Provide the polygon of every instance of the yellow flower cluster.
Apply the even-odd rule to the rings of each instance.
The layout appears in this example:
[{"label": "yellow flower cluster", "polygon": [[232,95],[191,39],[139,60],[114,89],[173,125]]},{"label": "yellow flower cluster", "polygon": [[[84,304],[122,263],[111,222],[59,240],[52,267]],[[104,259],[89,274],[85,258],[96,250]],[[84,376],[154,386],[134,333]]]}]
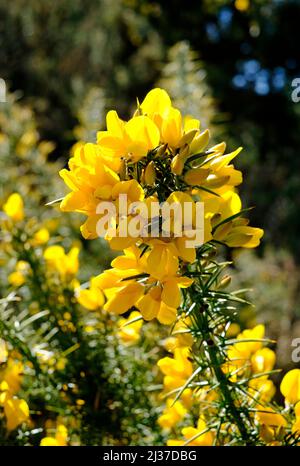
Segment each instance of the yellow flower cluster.
[{"label": "yellow flower cluster", "polygon": [[286,406],[294,411],[295,416],[292,427],[292,432],[299,436],[300,434],[300,369],[293,369],[286,373],[282,380],[280,387],[281,392],[285,399]]},{"label": "yellow flower cluster", "polygon": [[[186,203],[191,206],[190,230],[196,231],[196,202],[201,201],[204,205],[204,242],[217,241],[232,247],[252,248],[257,246],[263,233],[261,229],[248,226],[248,220],[242,217],[242,204],[235,187],[242,182],[241,172],[235,169],[232,162],[242,148],[225,155],[226,144],[222,142],[208,149],[209,130],[200,131],[200,121],[189,116],[184,118],[178,109],[174,108],[168,95],[164,90],[157,88],[149,92],[130,120],[126,122],[120,119],[116,111],[109,111],[106,119],[107,129],[98,133],[97,143],[77,146],[69,162],[69,169],[62,169],[60,174],[71,191],[61,202],[61,210],[66,211],[76,211],[86,215],[88,220],[80,227],[84,237],[90,239],[97,237],[97,224],[104,214],[97,213],[97,207],[101,201],[111,201],[118,209],[120,194],[126,194],[128,204],[138,201],[144,204],[148,213],[146,219],[133,210],[128,212],[128,217],[136,221],[153,222],[150,218],[150,206],[152,202],[163,202],[180,205],[184,213]],[[183,275],[184,265],[193,263],[196,258],[196,248],[187,246],[187,234],[176,235],[177,219],[173,217],[169,237],[163,234],[164,225],[160,225],[156,238],[141,234],[134,238],[130,234],[111,236],[107,233],[106,238],[113,249],[124,251],[124,255],[116,258],[112,263],[113,268],[92,279],[90,288],[81,291],[79,297],[80,303],[88,309],[96,309],[104,305],[105,310],[121,315],[135,306],[146,320],[156,319],[163,324],[172,324],[176,319],[177,310],[181,303],[181,288],[189,287],[194,280]],[[119,232],[117,223],[115,231]]]},{"label": "yellow flower cluster", "polygon": [[23,221],[24,217],[24,205],[22,197],[17,193],[12,193],[9,197],[3,207],[3,210],[7,216],[15,222]]},{"label": "yellow flower cluster", "polygon": [[275,364],[276,358],[274,351],[266,347],[263,347],[264,343],[265,329],[264,325],[260,324],[251,329],[247,329],[237,335],[235,343],[228,348],[227,354],[228,362],[223,366],[223,370],[231,380],[235,382],[245,377],[249,379],[249,386],[252,396],[258,400],[266,402],[271,400],[275,392],[275,387],[272,381],[268,379],[268,374],[273,368]]},{"label": "yellow flower cluster", "polygon": [[46,248],[44,252],[44,258],[46,262],[47,268],[50,272],[59,274],[59,275],[62,280],[73,279],[78,272],[79,264],[78,258],[79,254],[79,247],[72,247],[70,251],[66,255],[64,248],[58,245],[54,245]]},{"label": "yellow flower cluster", "polygon": [[65,425],[63,424],[58,424],[57,426],[53,427],[52,427],[50,422],[50,426],[47,430],[49,431],[49,436],[44,437],[41,439],[40,446],[67,446],[68,436],[68,431]]},{"label": "yellow flower cluster", "polygon": [[136,311],[132,311],[127,319],[121,318],[118,322],[119,330],[118,335],[123,344],[127,345],[127,346],[135,344],[140,340],[140,332],[142,325],[142,317],[140,313]]},{"label": "yellow flower cluster", "polygon": [[[112,263],[113,268],[107,270],[97,277],[92,278],[91,289],[80,292],[80,302],[88,308],[90,302],[99,290],[103,291],[106,299],[104,310],[118,314],[123,314],[134,306],[139,310],[146,321],[156,318],[163,324],[172,324],[176,318],[176,311],[181,301],[180,288],[189,286],[193,281],[187,277],[182,277],[177,274],[179,264],[178,259],[172,252],[172,247],[167,243],[163,243],[152,250],[147,252],[141,256],[141,251],[136,245],[124,250],[124,255],[116,257]],[[136,281],[137,276],[142,278]]]},{"label": "yellow flower cluster", "polygon": [[24,399],[17,397],[17,393],[20,391],[24,369],[23,363],[11,354],[9,354],[6,342],[0,338],[0,406],[3,410],[6,420],[6,427],[8,431],[11,431],[23,423],[29,420],[29,408],[27,403]]},{"label": "yellow flower cluster", "polygon": [[[195,368],[192,358],[193,352],[189,344],[182,345],[176,336],[168,339],[165,345],[167,349],[173,353],[172,357],[168,356],[158,361],[158,365],[164,376],[163,383],[164,388],[162,396],[167,398],[165,407],[157,422],[166,433],[172,431],[190,418],[191,412],[199,416],[197,427],[192,426],[180,428],[184,439],[167,440],[168,445],[213,445],[215,438],[215,428],[211,426],[211,421],[215,416],[215,402],[218,398],[217,390],[210,386],[209,373],[207,373],[207,381],[193,384],[195,380]],[[275,364],[276,359],[274,351],[265,346],[265,329],[263,325],[258,325],[251,329],[247,329],[237,335],[233,344],[228,347],[227,362],[221,367],[231,383],[241,384],[246,381],[248,386],[243,396],[247,398],[252,414],[253,421],[258,425],[261,439],[271,445],[281,444],[282,439],[288,428],[288,419],[270,404],[276,390],[273,381],[269,379]],[[292,428],[292,432],[299,434],[300,426],[300,369],[294,369],[286,374],[281,383],[281,392],[285,397],[287,405],[294,407],[295,417]],[[236,429],[231,425],[220,425],[220,430],[227,432],[231,429]]]},{"label": "yellow flower cluster", "polygon": [[228,348],[228,362],[223,366],[223,370],[228,376],[231,381],[238,383],[243,379],[248,381],[248,392],[249,402],[255,413],[255,419],[260,427],[260,436],[267,444],[277,444],[283,431],[282,429],[287,426],[287,422],[283,415],[271,406],[270,403],[276,391],[274,383],[268,378],[274,367],[276,360],[275,352],[268,347],[264,347],[265,339],[265,329],[264,325],[260,324],[251,329],[247,329],[237,335],[235,343]]}]

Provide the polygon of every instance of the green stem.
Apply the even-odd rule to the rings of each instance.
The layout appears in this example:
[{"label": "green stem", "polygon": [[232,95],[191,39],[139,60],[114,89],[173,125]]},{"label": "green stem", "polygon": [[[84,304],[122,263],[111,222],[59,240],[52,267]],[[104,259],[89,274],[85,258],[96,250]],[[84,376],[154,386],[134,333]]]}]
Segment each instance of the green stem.
[{"label": "green stem", "polygon": [[224,356],[215,342],[215,336],[209,325],[209,319],[208,308],[199,302],[199,295],[196,297],[195,293],[191,287],[188,292],[192,302],[198,301],[201,306],[195,306],[194,312],[197,313],[197,332],[195,336],[198,338],[200,334],[202,342],[205,342],[206,355],[208,366],[217,380],[222,400],[223,400],[227,419],[236,425],[240,433],[241,438],[245,445],[250,445],[255,444],[251,434],[248,430],[245,421],[250,420],[246,418],[246,412],[245,414],[245,420],[235,403],[237,398],[235,395],[235,389],[222,369],[222,364],[225,364]]}]

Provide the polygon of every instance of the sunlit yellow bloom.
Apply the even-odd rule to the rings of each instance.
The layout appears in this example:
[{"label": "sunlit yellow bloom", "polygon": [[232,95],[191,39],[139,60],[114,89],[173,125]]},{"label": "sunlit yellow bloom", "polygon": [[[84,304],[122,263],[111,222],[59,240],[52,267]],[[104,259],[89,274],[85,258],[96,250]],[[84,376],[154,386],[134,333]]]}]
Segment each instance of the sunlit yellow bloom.
[{"label": "sunlit yellow bloom", "polygon": [[262,403],[266,403],[271,401],[271,400],[275,394],[276,390],[276,388],[274,384],[271,380],[266,379],[266,377],[260,377],[258,378],[252,378],[249,382],[249,390],[253,398],[255,398]]},{"label": "sunlit yellow bloom", "polygon": [[[177,309],[181,303],[181,297],[180,288],[184,288],[190,286],[193,280],[187,277],[181,277],[176,274],[178,266],[178,261],[177,257],[173,255],[172,247],[166,243],[157,246],[163,255],[165,253],[165,260],[170,262],[163,262],[159,253],[156,257],[153,251],[147,252],[141,256],[141,250],[136,247],[126,249],[124,255],[118,257],[111,262],[114,268],[106,271],[95,278],[95,285],[102,289],[107,299],[103,309],[114,313],[121,314],[135,306],[141,313],[145,320],[151,320],[156,318],[162,323],[168,325],[175,321]],[[162,277],[158,284],[154,282],[160,279],[157,277]],[[155,258],[161,262],[155,264]],[[141,277],[141,281],[139,281],[134,277]]]},{"label": "sunlit yellow bloom", "polygon": [[244,219],[234,219],[231,224],[231,230],[227,231],[225,236],[224,236],[218,232],[218,233],[214,235],[214,238],[225,243],[228,247],[233,247],[254,248],[258,246],[263,235],[263,230],[259,228],[250,227],[244,224],[245,223]]},{"label": "sunlit yellow bloom", "polygon": [[181,297],[180,288],[184,288],[190,286],[193,281],[187,277],[172,277],[161,282],[161,286],[156,286],[150,289],[144,296],[140,298],[136,305],[142,314],[145,320],[151,320],[155,318],[161,323],[168,325],[174,322],[176,318],[177,310],[181,302]]},{"label": "sunlit yellow bloom", "polygon": [[17,287],[18,287],[24,284],[26,280],[26,275],[28,274],[30,267],[29,263],[25,261],[18,261],[15,268],[15,271],[8,275],[8,281],[12,286]]},{"label": "sunlit yellow bloom", "polygon": [[7,424],[6,425],[8,431],[14,430],[18,426],[29,419],[29,408],[27,403],[25,400],[14,397],[10,397],[6,397],[6,398],[3,406]]},{"label": "sunlit yellow bloom", "polygon": [[33,246],[38,246],[47,243],[50,237],[49,231],[45,227],[41,228],[35,233],[31,242]]},{"label": "sunlit yellow bloom", "polygon": [[280,386],[280,390],[282,394],[285,398],[286,402],[293,404],[297,403],[300,399],[300,369],[294,369],[288,372],[287,372],[283,378]]},{"label": "sunlit yellow bloom", "polygon": [[9,357],[5,368],[0,374],[1,380],[7,383],[10,394],[13,395],[17,393],[20,389],[24,371],[24,366],[21,361],[15,360]]},{"label": "sunlit yellow bloom", "polygon": [[251,364],[251,357],[254,353],[262,348],[263,343],[261,340],[263,339],[265,331],[264,325],[260,324],[252,329],[247,329],[242,332],[238,334],[236,338],[237,342],[230,346],[229,347],[227,352],[228,360],[223,366],[223,370],[224,372],[233,374],[233,380],[235,380],[238,375],[241,375],[243,370]]},{"label": "sunlit yellow bloom", "polygon": [[[238,196],[232,189],[243,181],[241,174],[232,164],[232,160],[240,153],[241,147],[230,154],[224,154],[226,146],[223,142],[210,148],[207,154],[202,152],[209,142],[209,130],[200,133],[200,123],[197,119],[190,117],[183,118],[179,110],[173,107],[169,95],[163,90],[158,88],[150,91],[138,108],[133,117],[127,122],[121,120],[114,110],[107,113],[107,130],[98,132],[98,143],[78,146],[69,162],[69,170],[62,170],[61,175],[71,191],[61,203],[61,209],[67,211],[77,211],[86,214],[88,218],[81,228],[83,236],[88,239],[96,238],[99,234],[97,226],[102,214],[96,214],[97,205],[103,200],[117,202],[117,195],[130,192],[128,187],[136,183],[136,189],[131,190],[130,202],[144,200],[143,182],[146,186],[153,185],[156,179],[156,164],[155,157],[166,156],[172,173],[182,179],[190,187],[190,191],[205,203],[204,230],[204,243],[213,238],[226,244],[231,247],[241,247],[252,248],[257,246],[263,233],[262,230],[249,227],[245,219],[235,218],[225,222],[227,214],[237,214]],[[176,246],[178,257],[191,264],[195,259],[195,248],[186,247],[186,238],[171,234],[169,241]],[[129,235],[106,236],[112,249],[121,250],[138,243],[142,238],[133,238]],[[135,172],[136,164],[147,155],[151,159]],[[214,198],[213,190],[219,197],[218,203]],[[179,195],[173,192],[169,198]],[[225,199],[231,192],[231,200]],[[211,211],[211,204],[216,205]]]},{"label": "sunlit yellow bloom", "polygon": [[237,340],[240,340],[235,345],[238,351],[243,354],[247,354],[249,358],[250,355],[257,351],[261,348],[263,344],[263,340],[265,333],[265,328],[263,324],[259,324],[252,329],[247,329],[242,332],[237,336]]},{"label": "sunlit yellow bloom", "polygon": [[135,162],[147,155],[148,151],[158,146],[160,137],[158,128],[157,127],[150,118],[144,115],[134,117],[127,122],[125,122],[120,119],[115,111],[109,111],[106,118],[107,127],[107,131],[100,131],[97,135],[97,142],[99,145],[103,154],[108,157],[115,158],[119,160],[123,157],[127,159]]},{"label": "sunlit yellow bloom", "polygon": [[59,424],[56,429],[55,435],[53,438],[52,436],[46,437],[43,438],[40,443],[40,446],[65,446],[67,445],[68,435],[68,431],[66,427],[62,424]]},{"label": "sunlit yellow bloom", "polygon": [[144,114],[151,118],[151,119],[161,131],[162,122],[167,116],[171,107],[171,100],[169,96],[165,90],[159,88],[155,88],[150,91],[146,96],[142,103],[141,102],[140,108]]},{"label": "sunlit yellow bloom", "polygon": [[77,296],[77,301],[84,307],[89,310],[96,310],[102,307],[104,303],[104,296],[102,292],[99,288],[95,283],[96,281],[94,277],[91,277],[90,281],[90,285],[88,289],[79,289]]},{"label": "sunlit yellow bloom", "polygon": [[59,371],[63,371],[65,368],[68,361],[66,358],[62,357],[58,359],[56,363],[56,369]]},{"label": "sunlit yellow bloom", "polygon": [[292,432],[295,433],[299,434],[300,432],[300,417],[298,416],[297,416],[292,426]]},{"label": "sunlit yellow bloom", "polygon": [[251,363],[253,372],[256,373],[267,372],[272,370],[275,364],[276,358],[275,352],[268,348],[262,348],[254,353],[251,358]]},{"label": "sunlit yellow bloom", "polygon": [[206,424],[204,420],[200,418],[197,424],[197,428],[193,427],[186,427],[182,429],[182,434],[185,438],[185,440],[168,440],[167,443],[168,446],[181,446],[185,445],[192,446],[212,446],[214,439],[213,433],[208,429]]},{"label": "sunlit yellow bloom", "polygon": [[9,197],[3,207],[3,209],[7,216],[11,218],[12,220],[16,222],[21,221],[24,219],[24,205],[22,197],[17,193],[12,193]]},{"label": "sunlit yellow bloom", "polygon": [[[162,224],[162,230],[171,232],[171,238],[167,240],[170,248],[171,246],[173,254],[178,256],[186,262],[194,262],[196,258],[196,254],[195,247],[193,247],[187,243],[190,240],[196,240],[196,233],[200,233],[200,237],[203,242],[206,242],[212,239],[211,230],[210,215],[204,215],[203,224],[197,225],[196,219],[197,215],[196,205],[191,195],[180,191],[175,191],[170,194],[166,200],[166,204],[170,204],[170,219],[165,219]],[[149,240],[152,247],[156,244],[162,244],[155,240]],[[183,218],[184,220],[184,229],[182,228]],[[179,209],[180,214],[179,215],[177,209]]]},{"label": "sunlit yellow bloom", "polygon": [[180,111],[174,108],[170,108],[167,118],[164,119],[162,125],[162,141],[168,143],[170,147],[175,149],[180,147],[179,143],[183,134],[182,121],[182,117]]},{"label": "sunlit yellow bloom", "polygon": [[259,228],[255,228],[248,226],[248,220],[240,217],[238,217],[228,221],[226,219],[236,214],[241,211],[241,202],[239,196],[230,189],[226,193],[222,194],[221,199],[211,201],[208,205],[209,206],[216,209],[216,214],[213,214],[212,219],[212,224],[215,230],[213,234],[213,238],[224,243],[230,247],[238,247],[253,248],[259,245],[260,240],[263,235],[263,230]]},{"label": "sunlit yellow bloom", "polygon": [[36,145],[38,141],[38,135],[37,131],[33,128],[30,128],[22,134],[16,146],[15,150],[17,155],[23,157],[27,154],[29,149]]},{"label": "sunlit yellow bloom", "polygon": [[153,185],[155,181],[156,177],[155,172],[155,165],[153,161],[151,161],[147,166],[144,173],[144,177],[145,183],[149,185]]},{"label": "sunlit yellow bloom", "polygon": [[154,278],[161,280],[167,277],[176,275],[179,265],[178,259],[174,245],[157,240],[153,240],[151,243],[152,249],[147,258],[147,272]]},{"label": "sunlit yellow bloom", "polygon": [[24,284],[26,280],[24,274],[23,274],[20,272],[16,271],[9,274],[8,278],[8,282],[13,286],[15,287],[19,287],[23,285]]},{"label": "sunlit yellow bloom", "polygon": [[250,0],[235,0],[234,6],[235,4],[236,9],[243,12],[248,10],[250,6]]},{"label": "sunlit yellow bloom", "polygon": [[209,194],[205,196],[205,210],[212,223],[213,231],[213,238],[224,243],[230,247],[238,247],[253,248],[258,246],[263,235],[263,230],[259,228],[255,228],[248,226],[249,221],[244,218],[238,217],[228,220],[226,219],[237,214],[242,210],[242,204],[240,198],[237,193],[233,191],[232,186],[226,186],[219,191],[219,197],[213,196]]},{"label": "sunlit yellow bloom", "polygon": [[129,345],[137,343],[140,339],[140,332],[143,322],[141,314],[136,311],[132,311],[127,319],[123,318],[119,319],[118,323],[119,329],[118,333],[117,333],[121,340],[123,344]]},{"label": "sunlit yellow bloom", "polygon": [[193,367],[191,362],[189,361],[188,356],[189,352],[187,348],[176,348],[174,351],[174,358],[167,357],[160,359],[157,364],[160,369],[164,375],[164,388],[166,392],[170,392],[170,391],[183,386],[186,382],[193,372]]},{"label": "sunlit yellow bloom", "polygon": [[197,187],[198,186],[212,190],[220,195],[224,192],[224,188],[228,191],[242,182],[242,175],[240,171],[236,170],[230,162],[241,152],[242,148],[239,148],[233,152],[225,155],[223,155],[223,150],[225,150],[225,146],[218,145],[211,149],[210,149],[209,153],[202,163],[200,167],[195,167],[189,170],[185,173],[184,180],[188,185]]},{"label": "sunlit yellow bloom", "polygon": [[59,273],[62,278],[71,277],[75,276],[78,270],[79,266],[78,256],[79,254],[79,247],[74,247],[66,254],[62,246],[55,245],[53,246],[49,246],[44,252],[44,257],[48,268],[52,271]]},{"label": "sunlit yellow bloom", "polygon": [[183,405],[180,401],[176,401],[175,404],[173,399],[168,399],[166,405],[166,406],[161,416],[159,416],[158,421],[157,421],[161,428],[164,429],[169,430],[173,427],[179,422],[183,419],[187,412]]},{"label": "sunlit yellow bloom", "polygon": [[229,338],[231,338],[237,336],[238,333],[240,333],[240,325],[236,323],[231,323],[226,333],[226,337]]},{"label": "sunlit yellow bloom", "polygon": [[287,423],[285,419],[281,414],[276,412],[273,408],[265,406],[258,406],[256,414],[256,420],[261,424],[263,424],[267,426],[274,427],[286,426],[288,424]]},{"label": "sunlit yellow bloom", "polygon": [[176,345],[173,349],[177,346],[180,347],[191,347],[192,345],[194,340],[192,335],[191,334],[189,329],[189,325],[191,325],[191,322],[190,318],[186,318],[182,315],[179,321],[174,325],[172,334],[175,338],[176,342]]},{"label": "sunlit yellow bloom", "polygon": [[[97,207],[101,201],[109,201],[116,202],[120,194],[126,194],[128,198],[128,204],[136,201],[140,201],[144,198],[144,193],[138,182],[134,180],[121,181],[117,173],[108,165],[99,152],[99,148],[97,145],[88,143],[76,150],[75,156],[70,159],[69,164],[69,170],[65,169],[60,171],[60,175],[71,190],[61,203],[60,208],[64,211],[75,211],[83,213],[89,217],[81,227],[81,231],[84,238],[89,239],[95,238],[99,235],[97,231],[97,223],[105,214],[97,214]],[[114,247],[113,240],[110,247]]]},{"label": "sunlit yellow bloom", "polygon": [[119,271],[123,271],[125,277],[129,277],[132,275],[136,275],[144,272],[147,265],[147,254],[141,255],[141,251],[138,247],[134,246],[124,250],[122,255],[119,256],[114,259],[111,264],[114,269]]}]

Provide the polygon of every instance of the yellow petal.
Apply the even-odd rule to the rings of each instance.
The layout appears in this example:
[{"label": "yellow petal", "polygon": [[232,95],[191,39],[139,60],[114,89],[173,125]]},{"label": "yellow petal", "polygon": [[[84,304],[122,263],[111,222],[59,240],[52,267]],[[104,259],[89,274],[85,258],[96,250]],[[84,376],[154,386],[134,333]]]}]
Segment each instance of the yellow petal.
[{"label": "yellow petal", "polygon": [[144,292],[144,288],[141,284],[137,283],[131,283],[124,286],[115,291],[115,292],[110,298],[104,306],[104,309],[110,312],[117,314],[121,314],[125,312],[135,305],[140,298]]},{"label": "yellow petal", "polygon": [[163,302],[161,302],[160,308],[158,313],[157,316],[157,320],[162,324],[166,325],[170,325],[175,322],[177,314],[176,309],[171,307],[167,305]]},{"label": "yellow petal", "polygon": [[122,138],[123,136],[125,123],[119,118],[117,112],[112,110],[107,113],[106,119],[107,129],[107,130],[115,136],[119,137],[117,138]]},{"label": "yellow petal", "polygon": [[45,437],[41,439],[40,446],[59,446],[58,442],[55,438],[51,437]]},{"label": "yellow petal", "polygon": [[164,303],[169,306],[175,309],[176,309],[180,306],[181,300],[181,294],[179,288],[177,284],[176,279],[170,279],[164,283],[161,298]]},{"label": "yellow petal", "polygon": [[17,426],[26,421],[29,417],[29,409],[28,405],[25,400],[21,399],[13,398],[7,398],[4,404],[4,412],[6,417],[7,423],[7,428],[9,431],[14,430]]},{"label": "yellow petal", "polygon": [[283,395],[288,403],[294,404],[298,402],[300,399],[300,369],[294,369],[290,371],[284,376],[280,386],[280,390]]},{"label": "yellow petal", "polygon": [[156,113],[163,116],[170,109],[171,105],[171,100],[169,96],[166,91],[160,88],[155,88],[148,93],[143,101],[140,106],[144,114],[146,114],[150,116]]},{"label": "yellow petal", "polygon": [[24,217],[24,206],[22,197],[17,193],[12,193],[9,197],[3,207],[3,209],[7,216],[8,216],[14,221],[22,221]]}]

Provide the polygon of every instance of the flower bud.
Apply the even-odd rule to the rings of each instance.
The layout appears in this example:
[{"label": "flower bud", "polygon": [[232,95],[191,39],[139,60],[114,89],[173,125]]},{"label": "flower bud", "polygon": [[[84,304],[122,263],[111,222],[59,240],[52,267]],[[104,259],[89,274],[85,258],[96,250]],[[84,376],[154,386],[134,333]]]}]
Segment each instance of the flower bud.
[{"label": "flower bud", "polygon": [[144,173],[144,179],[146,184],[149,185],[153,185],[155,182],[156,176],[155,169],[155,165],[153,161],[151,161],[147,166]]},{"label": "flower bud", "polygon": [[122,181],[126,180],[127,176],[127,170],[126,161],[123,159],[121,159],[120,170],[119,169],[120,180]]},{"label": "flower bud", "polygon": [[177,154],[172,160],[171,165],[171,170],[173,174],[177,175],[181,175],[183,171],[184,167],[184,164],[185,160],[179,155],[181,154]]},{"label": "flower bud", "polygon": [[218,286],[218,289],[223,289],[227,287],[231,282],[231,276],[227,275],[223,277]]},{"label": "flower bud", "polygon": [[185,162],[189,154],[189,146],[190,145],[186,144],[184,146],[180,148],[179,153],[179,154],[184,160]]},{"label": "flower bud", "polygon": [[210,170],[206,168],[195,168],[197,169],[192,169],[187,171],[184,177],[184,180],[188,185],[193,186],[201,185],[206,179],[210,172]]},{"label": "flower bud", "polygon": [[223,155],[225,151],[226,147],[226,143],[224,142],[222,142],[210,148],[210,151],[214,152],[216,154]]},{"label": "flower bud", "polygon": [[198,129],[191,129],[182,136],[178,144],[179,148],[180,147],[186,144],[190,144],[196,135],[199,131]]},{"label": "flower bud", "polygon": [[164,144],[158,147],[157,151],[156,152],[156,157],[160,157],[166,152],[168,145],[167,143]]}]

